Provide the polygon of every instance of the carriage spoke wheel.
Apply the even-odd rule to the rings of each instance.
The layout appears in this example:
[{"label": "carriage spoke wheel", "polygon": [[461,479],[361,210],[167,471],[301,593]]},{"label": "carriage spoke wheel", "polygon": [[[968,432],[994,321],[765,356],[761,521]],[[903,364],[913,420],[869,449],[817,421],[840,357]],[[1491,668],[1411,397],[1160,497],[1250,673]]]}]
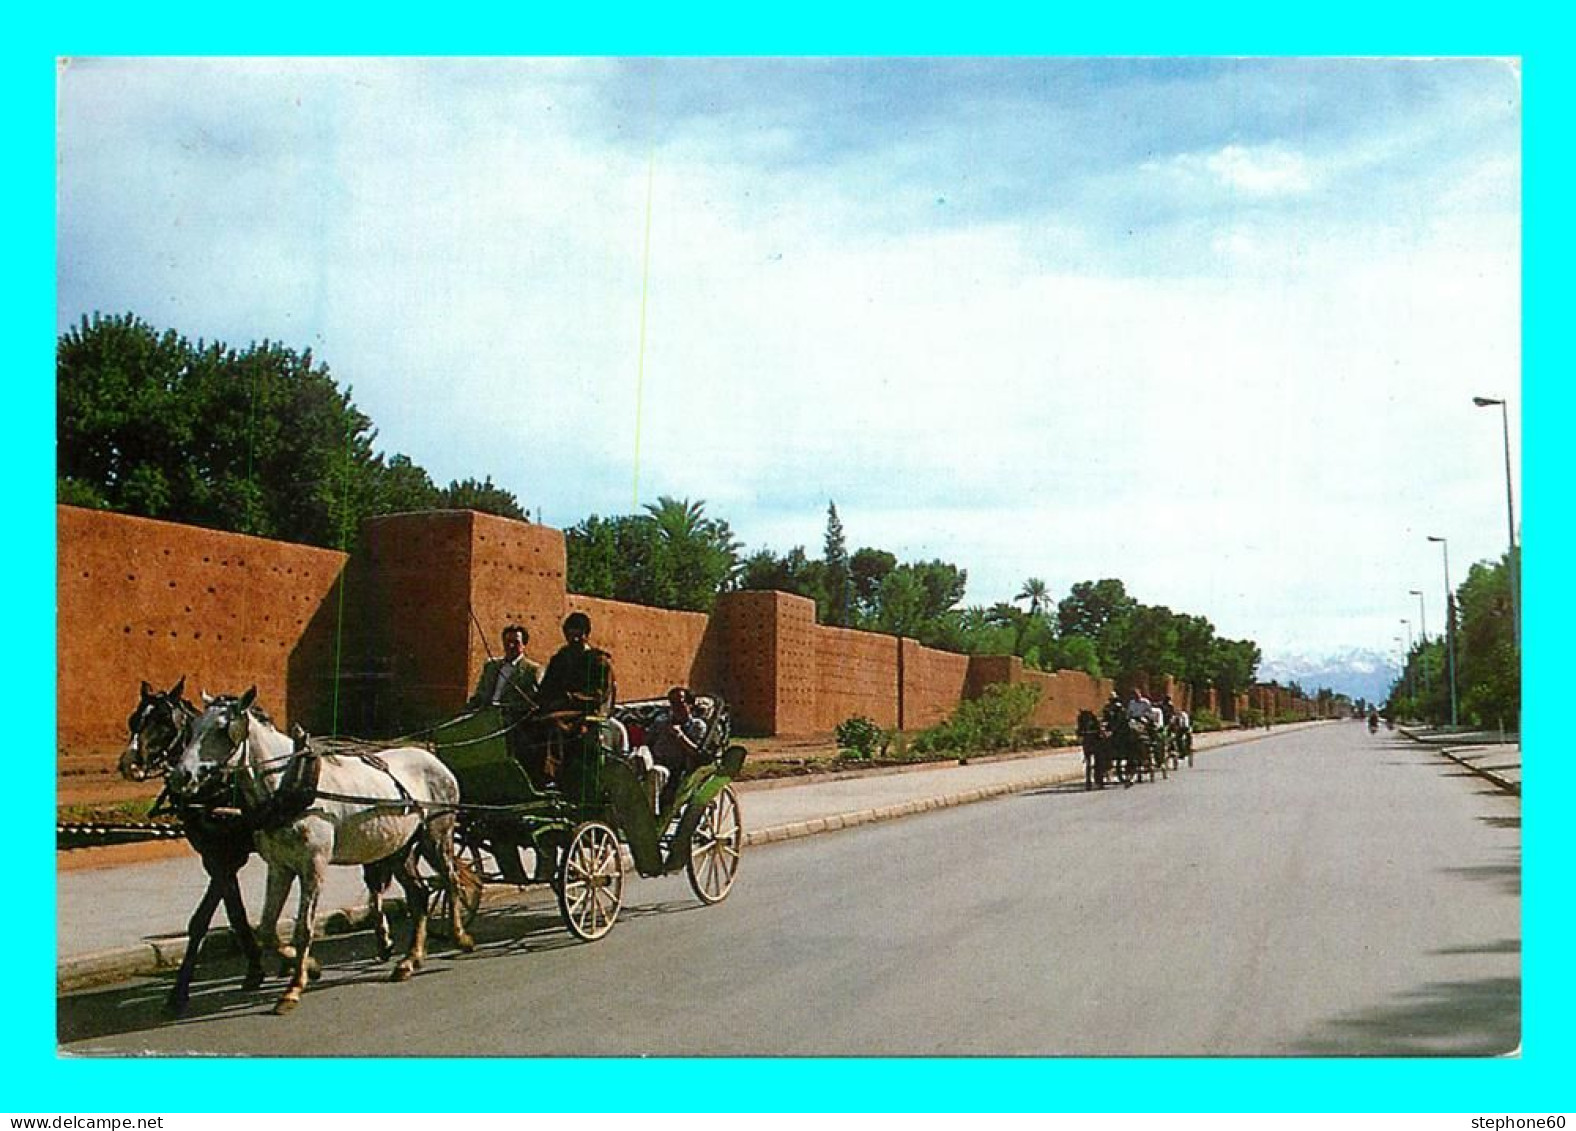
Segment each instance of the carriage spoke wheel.
[{"label": "carriage spoke wheel", "polygon": [[737,796],[731,786],[726,786],[707,805],[691,838],[691,850],[686,870],[691,887],[699,899],[706,904],[715,904],[725,898],[731,889],[740,866],[744,837]]},{"label": "carriage spoke wheel", "polygon": [[[456,854],[455,862],[455,893],[459,899],[461,924],[468,932],[478,914],[483,885],[482,879],[469,860]],[[430,915],[433,930],[448,935],[450,926],[450,893],[440,887],[432,904]]]},{"label": "carriage spoke wheel", "polygon": [[557,887],[558,902],[564,921],[571,932],[581,939],[589,941],[601,938],[612,929],[621,906],[623,882],[623,866],[620,846],[616,835],[608,825],[593,821],[581,824],[575,830],[566,851]]}]

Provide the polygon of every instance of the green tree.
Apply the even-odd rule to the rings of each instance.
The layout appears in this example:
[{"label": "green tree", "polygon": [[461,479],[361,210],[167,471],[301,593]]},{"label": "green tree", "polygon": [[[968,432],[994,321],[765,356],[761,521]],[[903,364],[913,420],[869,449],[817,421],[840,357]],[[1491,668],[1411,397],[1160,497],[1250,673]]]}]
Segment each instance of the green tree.
[{"label": "green tree", "polygon": [[894,569],[886,574],[880,584],[875,624],[878,630],[896,635],[919,639],[925,634],[932,620],[929,610],[929,597],[921,580],[912,570]]},{"label": "green tree", "polygon": [[1057,639],[1049,655],[1047,666],[1055,670],[1083,671],[1097,678],[1103,677],[1104,673],[1100,663],[1098,650],[1094,642],[1083,636],[1065,636]]},{"label": "green tree", "polygon": [[221,342],[193,344],[174,331],[158,331],[131,315],[87,317],[57,339],[57,497],[64,502],[322,546],[347,547],[365,516],[444,505],[472,505],[520,517],[512,497],[489,482],[451,484],[449,502],[442,499],[425,473],[404,456],[386,457],[374,450],[375,428],[310,351],[298,352],[268,340],[237,351]]},{"label": "green tree", "polygon": [[1251,641],[1240,640],[1217,639],[1210,665],[1212,677],[1210,682],[1220,694],[1223,702],[1248,689],[1252,684],[1262,656],[1259,647]]},{"label": "green tree", "polygon": [[1461,715],[1478,725],[1518,730],[1521,707],[1520,665],[1512,625],[1512,610],[1506,574],[1508,563],[1504,556],[1497,563],[1481,562],[1474,564],[1456,593],[1459,621],[1457,645],[1458,683]]},{"label": "green tree", "polygon": [[1139,603],[1127,593],[1123,583],[1116,579],[1104,579],[1097,582],[1086,581],[1073,584],[1068,596],[1057,604],[1057,633],[1063,638],[1078,636],[1092,641],[1098,652],[1100,667],[1109,674],[1121,670],[1130,618]]},{"label": "green tree", "polygon": [[660,496],[657,503],[644,505],[657,540],[660,582],[654,603],[669,607],[708,612],[713,607],[718,593],[736,584],[740,568],[739,545],[726,521],[709,518],[704,514],[704,502]]},{"label": "green tree", "polygon": [[439,507],[440,494],[427,472],[412,462],[408,456],[397,454],[384,461],[375,478],[374,496],[370,514],[390,514],[429,510]]},{"label": "green tree", "polygon": [[573,592],[660,607],[704,611],[712,609],[718,593],[733,586],[739,573],[738,546],[727,523],[704,515],[704,502],[661,496],[656,504],[645,504],[645,514],[604,519],[593,515],[565,532],[569,587]]},{"label": "green tree", "polygon": [[884,581],[898,566],[897,556],[887,551],[865,547],[858,550],[850,560],[850,570],[856,608],[860,620],[865,623],[878,622],[881,609],[881,588]]},{"label": "green tree", "polygon": [[1125,619],[1125,631],[1114,646],[1115,678],[1122,684],[1149,683],[1149,678],[1179,672],[1181,665],[1178,644],[1176,619],[1169,608],[1136,604]]},{"label": "green tree", "polygon": [[833,501],[829,501],[823,556],[822,560],[825,572],[824,584],[827,604],[821,609],[825,623],[838,626],[852,626],[854,619],[854,600],[852,571],[842,524]]},{"label": "green tree", "polygon": [[738,588],[748,590],[772,590],[800,595],[815,600],[825,599],[821,591],[819,563],[809,560],[802,545],[779,557],[768,548],[757,551],[746,559],[739,575]]},{"label": "green tree", "polygon": [[528,520],[528,516],[512,493],[494,484],[489,475],[480,481],[470,478],[452,482],[438,494],[437,506],[444,509],[467,509],[523,521]]}]

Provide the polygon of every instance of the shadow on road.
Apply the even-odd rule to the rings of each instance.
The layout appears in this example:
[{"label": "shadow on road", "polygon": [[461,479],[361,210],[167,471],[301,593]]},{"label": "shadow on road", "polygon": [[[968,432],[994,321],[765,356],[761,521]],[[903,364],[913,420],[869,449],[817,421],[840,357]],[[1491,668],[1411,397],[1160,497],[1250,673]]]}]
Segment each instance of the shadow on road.
[{"label": "shadow on road", "polygon": [[1329,1021],[1293,1050],[1296,1054],[1322,1056],[1500,1056],[1515,1052],[1521,1041],[1521,984],[1518,978],[1498,977],[1461,982],[1429,983],[1402,995],[1394,1003]]},{"label": "shadow on road", "polygon": [[1496,865],[1486,865],[1458,868],[1444,869],[1445,874],[1462,877],[1468,879],[1499,884],[1505,893],[1519,898],[1522,892],[1522,879],[1520,862],[1514,864]]},{"label": "shadow on road", "polygon": [[[165,1010],[165,999],[174,981],[174,972],[94,991],[78,992],[57,1000],[57,1039],[61,1044],[146,1030],[195,1025],[246,1014],[268,1014],[286,984],[279,960],[271,954],[265,958],[266,979],[259,990],[243,990],[244,961],[238,956],[220,953],[201,957],[186,1016],[176,1019]],[[402,955],[406,940],[403,921],[394,919],[396,959],[379,959],[371,932],[322,938],[313,943],[312,954],[320,962],[323,974],[307,991],[311,997],[343,987],[388,981],[398,955]],[[443,939],[429,941],[429,960],[455,953]]]},{"label": "shadow on road", "polygon": [[[57,1042],[66,1044],[137,1032],[191,1026],[248,1015],[268,1016],[286,981],[278,960],[271,955],[265,961],[268,976],[259,990],[243,990],[244,961],[237,955],[220,951],[200,961],[186,1016],[176,1019],[166,1011],[165,1000],[174,982],[174,972],[94,991],[77,992],[57,1000]],[[429,935],[428,964],[416,977],[429,977],[447,966],[512,956],[547,953],[585,944],[567,931],[555,907],[545,903],[531,908],[507,903],[483,908],[470,927],[476,946],[470,953],[458,951],[449,941],[446,928],[435,925]],[[408,939],[408,921],[399,915],[390,917],[396,945],[395,959],[379,959],[371,931],[322,938],[314,942],[312,952],[321,964],[323,975],[308,988],[306,1005],[346,987],[386,982]],[[618,923],[703,910],[706,906],[691,899],[623,907]]]}]

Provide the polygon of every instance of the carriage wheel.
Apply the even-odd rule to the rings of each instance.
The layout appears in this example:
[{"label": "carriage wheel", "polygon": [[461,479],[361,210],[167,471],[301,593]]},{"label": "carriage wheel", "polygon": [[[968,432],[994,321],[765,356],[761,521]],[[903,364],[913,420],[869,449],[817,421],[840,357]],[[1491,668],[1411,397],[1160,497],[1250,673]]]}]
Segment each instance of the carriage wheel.
[{"label": "carriage wheel", "polygon": [[617,836],[610,827],[600,822],[584,822],[575,829],[566,851],[556,887],[560,911],[567,927],[576,936],[587,941],[599,939],[611,931],[621,907],[623,880],[622,854]]},{"label": "carriage wheel", "polygon": [[698,898],[706,904],[715,904],[725,898],[731,889],[740,865],[744,838],[738,800],[732,786],[726,786],[707,805],[691,838],[691,849],[686,871],[691,886]]},{"label": "carriage wheel", "polygon": [[[467,859],[457,855],[455,861],[455,888],[460,902],[461,924],[468,932],[479,911],[483,882],[477,871]],[[450,924],[449,910],[450,904],[449,891],[439,888],[430,914],[433,930],[447,934]]]}]

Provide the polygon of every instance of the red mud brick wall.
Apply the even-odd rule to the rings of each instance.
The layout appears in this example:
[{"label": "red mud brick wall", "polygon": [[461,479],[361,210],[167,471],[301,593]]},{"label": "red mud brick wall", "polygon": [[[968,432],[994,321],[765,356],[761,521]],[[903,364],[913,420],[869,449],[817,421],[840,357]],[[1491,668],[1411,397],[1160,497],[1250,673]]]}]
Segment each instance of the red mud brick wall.
[{"label": "red mud brick wall", "polygon": [[385,734],[420,727],[455,711],[469,692],[469,653],[474,641],[480,647],[469,614],[472,526],[472,512],[453,511],[382,516],[365,521],[351,581],[365,629],[365,653],[369,668],[384,670],[388,678],[362,690],[377,700],[362,711],[362,724],[354,730]]},{"label": "red mud brick wall", "polygon": [[1085,709],[1098,713],[1114,686],[1110,680],[1098,679],[1083,672],[1067,670],[1052,673],[1027,670],[1022,673],[1022,681],[1040,688],[1040,697],[1030,721],[1033,725],[1045,727],[1071,728],[1075,726],[1079,711]]},{"label": "red mud brick wall", "polygon": [[[568,611],[565,593],[567,562],[564,534],[550,527],[473,512],[461,512],[470,518],[469,611],[457,611],[470,625],[469,644],[465,663],[464,696],[452,706],[457,710],[475,686],[486,659],[502,655],[502,627],[515,622],[524,626],[530,635],[524,652],[542,668],[564,642],[560,625]],[[592,642],[607,648],[600,623],[592,613],[597,629]]]},{"label": "red mud brick wall", "polygon": [[57,747],[88,769],[111,770],[125,739],[125,719],[136,705],[142,679],[164,690],[184,675],[187,696],[195,701],[201,693],[238,693],[256,684],[260,702],[283,727],[294,721],[310,725],[325,713],[328,682],[322,678],[340,644],[338,588],[348,558],[338,552],[61,505],[57,510]]},{"label": "red mud brick wall", "polygon": [[816,681],[818,668],[817,631],[814,601],[797,595],[774,593],[776,600],[775,636],[771,648],[776,679],[775,698],[774,733],[792,735],[812,734],[827,728],[818,726]]},{"label": "red mud brick wall", "polygon": [[882,727],[894,727],[897,721],[898,641],[897,637],[828,626],[817,626],[815,634],[815,671],[812,685],[815,697],[814,731],[831,732],[843,721],[854,716],[866,716]]},{"label": "red mud brick wall", "polygon": [[778,672],[776,646],[780,610],[787,595],[768,591],[739,591],[720,595],[713,611],[698,663],[695,685],[717,691],[728,701],[735,730],[741,734],[764,735],[778,733]]},{"label": "red mud brick wall", "polygon": [[901,645],[902,688],[901,725],[905,730],[917,730],[938,724],[950,716],[963,698],[968,681],[969,656],[927,648],[914,640],[902,639]]},{"label": "red mud brick wall", "polygon": [[977,656],[969,657],[968,677],[965,693],[966,698],[979,698],[984,692],[985,688],[993,684],[1021,682],[1025,669],[1021,658],[1013,656]]},{"label": "red mud brick wall", "polygon": [[[570,611],[584,611],[592,620],[591,643],[611,653],[619,701],[661,697],[673,685],[689,685],[702,693],[712,690],[711,673],[699,670],[698,661],[709,622],[706,613],[666,610],[572,594],[567,599]],[[557,646],[563,643],[561,632],[555,632]]]}]

